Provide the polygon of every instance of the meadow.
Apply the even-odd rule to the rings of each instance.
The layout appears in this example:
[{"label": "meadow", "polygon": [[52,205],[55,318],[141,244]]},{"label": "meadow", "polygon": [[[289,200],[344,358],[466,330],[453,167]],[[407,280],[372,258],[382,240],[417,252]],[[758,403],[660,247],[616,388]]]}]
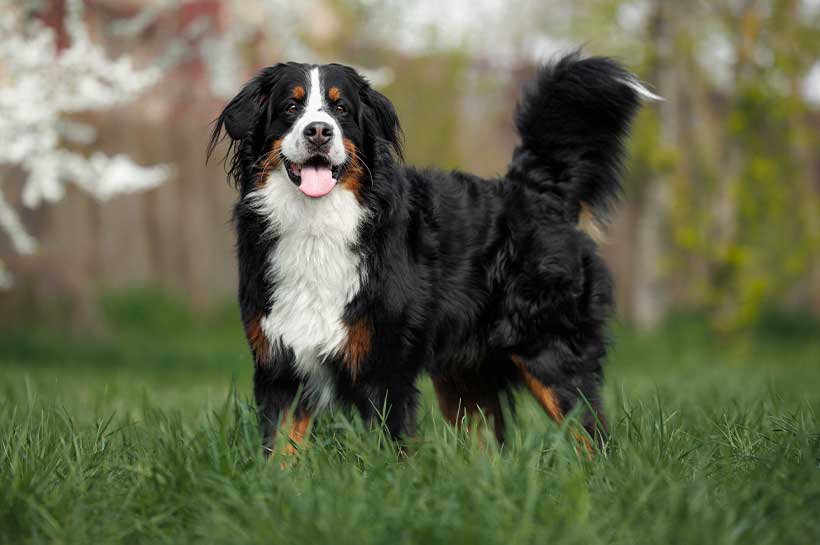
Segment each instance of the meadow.
[{"label": "meadow", "polygon": [[194,311],[170,298],[151,292],[133,292],[105,298],[105,328],[92,334],[24,323],[0,331],[0,544],[214,543],[497,544],[807,544],[820,542],[820,325],[809,319],[773,315],[741,338],[711,335],[698,314],[678,315],[653,334],[639,334],[623,324],[615,324],[616,346],[608,365],[606,403],[612,430],[606,450],[592,459],[576,455],[571,430],[553,424],[527,395],[520,396],[516,420],[502,449],[485,439],[453,430],[443,422],[428,381],[424,381],[419,433],[400,454],[379,429],[368,429],[354,417],[338,412],[319,419],[307,444],[295,458],[266,460],[261,454],[251,398],[251,366],[233,303],[208,311]]}]

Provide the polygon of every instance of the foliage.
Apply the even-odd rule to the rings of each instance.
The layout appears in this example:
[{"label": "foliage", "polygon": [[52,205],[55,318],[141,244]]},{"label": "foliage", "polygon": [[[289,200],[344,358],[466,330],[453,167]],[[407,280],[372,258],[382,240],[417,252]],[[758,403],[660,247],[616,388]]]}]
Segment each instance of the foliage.
[{"label": "foliage", "polygon": [[[633,32],[616,32],[595,42],[595,49],[644,60],[639,70],[673,104],[666,108],[655,106],[641,116],[634,129],[627,183],[627,197],[640,203],[649,183],[665,184],[669,196],[664,204],[667,246],[664,259],[666,274],[688,305],[708,310],[711,325],[723,332],[747,328],[759,320],[763,310],[807,288],[820,256],[820,194],[812,164],[818,145],[818,105],[811,102],[805,86],[820,54],[820,10],[816,3],[788,0],[729,1],[667,4],[659,0],[589,0],[582,2],[570,35],[588,34],[604,25],[632,25]],[[658,25],[664,25],[672,49],[664,52],[658,40]]]},{"label": "foliage", "polygon": [[755,322],[764,308],[793,290],[818,265],[814,259],[820,249],[820,195],[812,183],[807,151],[820,145],[815,132],[805,125],[810,106],[799,92],[798,83],[815,61],[820,50],[820,10],[806,18],[797,16],[798,2],[790,0],[754,3],[745,10],[732,11],[727,8],[723,18],[725,31],[733,35],[736,46],[735,79],[725,124],[721,131],[726,142],[727,164],[716,168],[715,175],[727,178],[727,183],[714,185],[711,197],[719,208],[722,199],[728,200],[731,215],[728,226],[723,226],[719,211],[701,231],[705,237],[698,245],[707,263],[705,282],[706,303],[720,328],[730,328]]}]

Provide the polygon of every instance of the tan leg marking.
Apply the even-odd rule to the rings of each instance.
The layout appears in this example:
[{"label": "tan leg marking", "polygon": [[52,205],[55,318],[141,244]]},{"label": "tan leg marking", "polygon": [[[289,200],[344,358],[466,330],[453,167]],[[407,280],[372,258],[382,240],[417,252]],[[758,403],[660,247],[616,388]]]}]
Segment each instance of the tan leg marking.
[{"label": "tan leg marking", "polygon": [[[557,397],[553,389],[546,386],[542,383],[528,371],[521,360],[516,356],[512,356],[512,360],[521,373],[529,390],[549,416],[559,425],[563,423],[564,418],[564,414],[560,407]],[[586,453],[587,459],[592,459],[594,449],[588,437],[576,429],[572,433],[577,442],[582,444]]]},{"label": "tan leg marking", "polygon": [[285,449],[286,454],[296,454],[298,450],[303,444],[309,427],[311,423],[311,417],[308,415],[303,415],[298,417],[294,417],[288,435],[289,442]]},{"label": "tan leg marking", "polygon": [[531,374],[517,356],[512,356],[512,360],[523,376],[526,385],[532,394],[547,413],[556,423],[561,424],[564,419],[564,415],[560,408],[557,397],[552,388],[547,387]]}]

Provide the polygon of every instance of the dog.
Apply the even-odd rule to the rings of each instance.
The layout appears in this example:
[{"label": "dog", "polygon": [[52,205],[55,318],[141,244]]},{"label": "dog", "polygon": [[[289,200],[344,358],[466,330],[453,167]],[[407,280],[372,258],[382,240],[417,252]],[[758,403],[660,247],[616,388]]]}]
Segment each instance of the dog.
[{"label": "dog", "polygon": [[280,427],[288,429],[291,450],[303,440],[313,417],[329,406],[356,408],[366,421],[381,421],[396,440],[414,435],[419,394],[416,383],[421,374],[430,375],[444,417],[454,425],[476,416],[492,424],[497,440],[504,442],[505,405],[512,407],[514,389],[526,386],[552,419],[560,423],[576,406],[587,436],[604,442],[607,427],[600,394],[608,343],[607,322],[613,311],[613,285],[595,240],[620,192],[625,138],[643,99],[657,98],[630,72],[611,59],[574,53],[541,66],[517,104],[514,121],[520,140],[505,175],[489,180],[470,174],[403,166],[403,135],[394,105],[353,68],[337,64],[313,65],[285,62],[261,69],[226,106],[214,123],[207,156],[228,133],[227,169],[240,194],[232,216],[236,230],[241,317],[255,365],[254,390],[261,432],[268,452]]}]

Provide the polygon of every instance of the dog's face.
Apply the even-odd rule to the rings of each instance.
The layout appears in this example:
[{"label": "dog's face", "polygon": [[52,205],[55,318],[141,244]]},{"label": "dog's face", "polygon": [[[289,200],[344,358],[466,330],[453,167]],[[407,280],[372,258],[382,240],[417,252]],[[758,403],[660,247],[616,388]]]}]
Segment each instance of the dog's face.
[{"label": "dog's face", "polygon": [[394,107],[384,96],[372,89],[364,78],[351,68],[337,64],[317,65],[286,63],[265,68],[256,75],[226,107],[219,118],[211,140],[211,148],[219,140],[223,126],[231,138],[239,144],[234,151],[243,158],[252,158],[254,162],[243,166],[236,173],[245,184],[248,178],[254,178],[256,184],[263,183],[270,172],[277,168],[287,173],[287,179],[308,197],[319,198],[331,192],[337,184],[359,185],[358,179],[369,165],[380,144],[386,145],[400,155],[400,128]]}]

